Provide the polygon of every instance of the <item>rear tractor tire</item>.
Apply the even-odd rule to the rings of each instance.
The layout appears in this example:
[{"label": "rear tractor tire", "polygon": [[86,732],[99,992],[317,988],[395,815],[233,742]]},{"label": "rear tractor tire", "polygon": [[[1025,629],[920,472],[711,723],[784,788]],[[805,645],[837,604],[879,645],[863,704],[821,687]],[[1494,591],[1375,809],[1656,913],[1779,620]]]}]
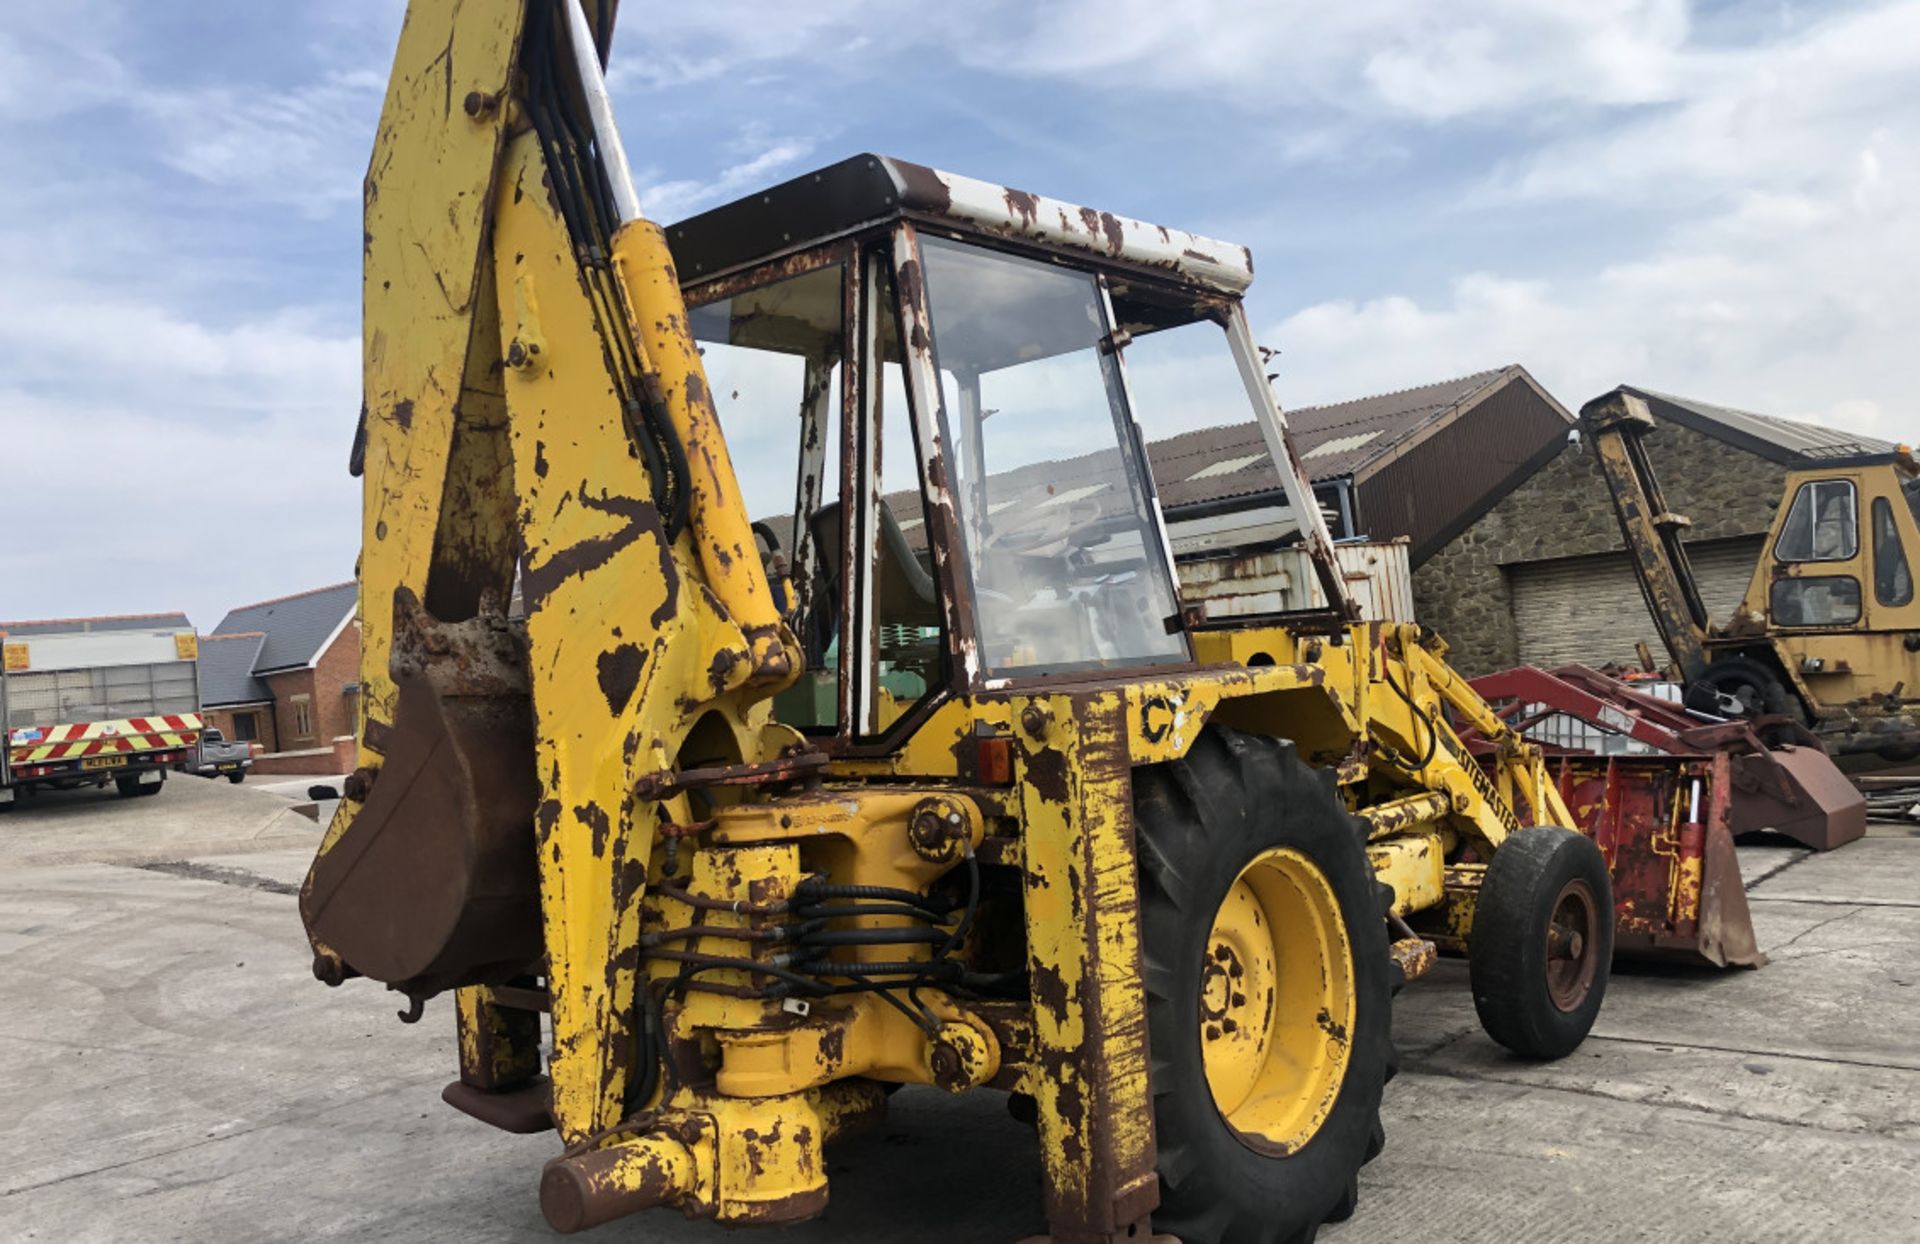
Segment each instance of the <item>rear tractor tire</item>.
[{"label": "rear tractor tire", "polygon": [[1548,1060],[1564,1057],[1578,1047],[1592,1028],[1607,989],[1613,948],[1614,913],[1609,872],[1602,852],[1592,840],[1573,830],[1550,826],[1527,827],[1507,838],[1495,851],[1477,899],[1468,946],[1471,990],[1480,1023],[1495,1041],[1521,1057]]},{"label": "rear tractor tire", "polygon": [[1295,1244],[1354,1211],[1359,1170],[1380,1148],[1379,1104],[1389,1065],[1392,975],[1384,918],[1391,893],[1378,884],[1363,852],[1364,830],[1338,798],[1331,775],[1308,767],[1287,742],[1210,726],[1182,760],[1136,771],[1133,791],[1141,870],[1141,924],[1161,1198],[1153,1226],[1189,1244]]},{"label": "rear tractor tire", "polygon": [[1802,717],[1797,703],[1779,676],[1760,661],[1745,656],[1729,656],[1712,662],[1686,691],[1686,707],[1714,715],[1723,715],[1727,712],[1721,697],[1728,697],[1739,705],[1738,717],[1751,718],[1766,715],[1786,715],[1798,720]]}]

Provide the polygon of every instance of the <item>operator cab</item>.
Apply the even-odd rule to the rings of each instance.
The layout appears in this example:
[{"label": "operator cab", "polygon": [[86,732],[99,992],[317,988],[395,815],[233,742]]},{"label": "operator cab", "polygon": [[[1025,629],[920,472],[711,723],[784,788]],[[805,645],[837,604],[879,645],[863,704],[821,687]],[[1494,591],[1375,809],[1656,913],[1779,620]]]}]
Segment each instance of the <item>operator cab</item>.
[{"label": "operator cab", "polygon": [[[1141,341],[1181,342],[1155,370],[1155,392],[1169,392],[1160,425],[1260,422],[1272,461],[1285,461],[1284,430],[1238,301],[1253,276],[1246,249],[894,160],[864,154],[667,228],[715,402],[769,576],[807,656],[807,672],[775,702],[777,718],[805,730],[869,740],[896,732],[943,698],[1047,681],[1078,681],[1188,665],[1194,660],[1127,368]],[[1279,471],[1294,511],[1325,536],[1295,470]],[[1344,601],[1329,557],[1315,558],[1330,601]],[[1213,394],[1207,410],[1188,410],[1196,394]]]}]

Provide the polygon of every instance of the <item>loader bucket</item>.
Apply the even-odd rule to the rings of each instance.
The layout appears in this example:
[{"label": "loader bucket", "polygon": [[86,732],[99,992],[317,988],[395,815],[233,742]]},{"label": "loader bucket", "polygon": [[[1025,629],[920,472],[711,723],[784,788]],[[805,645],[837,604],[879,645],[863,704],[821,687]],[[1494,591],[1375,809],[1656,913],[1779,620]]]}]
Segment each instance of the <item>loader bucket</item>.
[{"label": "loader bucket", "polygon": [[1665,756],[1564,756],[1551,759],[1561,792],[1581,829],[1601,847],[1611,870],[1616,913],[1615,955],[1718,967],[1763,965],[1733,845],[1730,818],[1734,795],[1732,758],[1723,753],[1692,758]]},{"label": "loader bucket", "polygon": [[1788,836],[1817,851],[1827,851],[1864,836],[1868,814],[1865,795],[1840,771],[1829,756],[1816,747],[1786,745],[1763,753],[1734,756],[1731,771],[1735,791],[1728,824],[1732,834],[1766,830]]}]

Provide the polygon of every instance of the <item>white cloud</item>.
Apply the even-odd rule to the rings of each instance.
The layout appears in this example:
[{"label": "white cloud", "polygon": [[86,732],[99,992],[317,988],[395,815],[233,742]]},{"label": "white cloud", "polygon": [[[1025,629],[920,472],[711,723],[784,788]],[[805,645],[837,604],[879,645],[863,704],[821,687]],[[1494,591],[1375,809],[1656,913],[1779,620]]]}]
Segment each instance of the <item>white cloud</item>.
[{"label": "white cloud", "polygon": [[815,140],[805,137],[766,138],[757,126],[735,142],[734,147],[760,148],[753,154],[726,166],[711,178],[658,180],[658,170],[646,169],[636,174],[642,209],[650,220],[673,222],[772,183],[815,150]]},{"label": "white cloud", "polygon": [[329,71],[315,82],[281,90],[223,87],[174,91],[141,91],[128,105],[153,120],[162,139],[160,154],[164,162],[204,183],[264,202],[285,205],[316,219],[361,199],[360,181],[386,88],[383,74],[367,69]]},{"label": "white cloud", "polygon": [[209,628],[234,604],[350,577],[357,544],[357,483],[345,470],[360,396],[358,338],[322,329],[314,312],[289,308],[212,325],[167,306],[42,277],[0,303],[0,338],[15,361],[0,397],[0,434],[10,464],[0,518],[10,530],[42,533],[35,539],[11,539],[2,555],[8,615],[61,616],[184,608],[198,625]]},{"label": "white cloud", "polygon": [[1868,165],[1877,173],[1880,155],[1862,152],[1891,131],[1911,135],[1920,116],[1920,5],[1909,0],[1856,13],[1841,13],[1806,31],[1769,44],[1688,53],[1672,106],[1631,113],[1615,123],[1551,141],[1492,180],[1487,198],[1517,195],[1532,198],[1701,194],[1723,188],[1744,191],[1773,187],[1822,186],[1837,176],[1851,182]]},{"label": "white cloud", "polygon": [[171,403],[126,408],[0,389],[0,409],[10,462],[33,467],[11,470],[0,518],[14,534],[4,555],[7,616],[69,616],[183,608],[198,626],[209,629],[234,605],[351,577],[357,549],[357,482],[345,472],[353,409],[319,420],[308,409],[262,410],[214,423],[190,417]]},{"label": "white cloud", "polygon": [[291,307],[217,327],[186,316],[176,310],[51,283],[40,283],[17,290],[25,296],[0,304],[0,340],[8,341],[17,364],[11,369],[14,379],[64,385],[82,393],[100,388],[146,405],[170,408],[186,419],[204,419],[209,412],[282,407],[317,409],[338,405],[344,393],[357,410],[359,339],[316,329],[312,313]]},{"label": "white cloud", "polygon": [[[359,346],[352,305],[336,306],[304,281],[330,233],[316,222],[357,212],[358,186],[398,17],[393,11],[288,18],[286,54],[250,58],[217,10],[168,12],[104,0],[11,12],[0,34],[0,104],[12,118],[16,159],[39,174],[0,185],[0,246],[10,257],[0,308],[0,349],[10,361],[0,388],[0,435],[9,463],[0,511],[10,530],[39,533],[0,550],[7,615],[57,616],[183,608],[208,627],[233,605],[348,577],[358,543],[357,484],[345,470],[359,399]],[[206,33],[205,55],[166,57],[152,26],[177,39]],[[353,263],[358,233],[340,229],[340,260]],[[370,40],[382,45],[378,70],[363,62]],[[226,57],[247,63],[244,76],[223,73]]]},{"label": "white cloud", "polygon": [[1443,119],[1492,110],[1518,110],[1551,100],[1619,104],[1669,98],[1683,65],[1680,55],[1690,32],[1687,0],[1488,0],[1448,5],[1409,5],[1400,0],[1198,0],[1175,6],[1156,0],[1059,0],[1043,5],[1004,0],[918,11],[907,21],[896,7],[876,0],[841,0],[787,9],[770,22],[763,6],[739,0],[668,7],[626,34],[646,42],[636,55],[614,60],[615,83],[659,89],[701,82],[784,62],[812,78],[865,71],[881,78],[920,58],[945,56],[989,73],[1068,81],[1099,88],[1221,96],[1242,105],[1311,104],[1333,112]]},{"label": "white cloud", "polygon": [[1296,404],[1387,389],[1502,363],[1522,361],[1571,406],[1622,380],[1774,413],[1808,417],[1892,439],[1913,439],[1910,397],[1915,377],[1909,329],[1920,313],[1920,101],[1920,5],[1910,3],[1843,15],[1769,45],[1684,53],[1689,68],[1675,101],[1542,146],[1474,191],[1468,204],[1477,211],[1581,199],[1668,225],[1643,252],[1607,255],[1588,270],[1533,278],[1523,269],[1461,275],[1444,298],[1335,300],[1296,311],[1272,335],[1285,352],[1282,393]]},{"label": "white cloud", "polygon": [[56,6],[30,5],[11,7],[0,30],[0,112],[11,118],[49,119],[75,113],[124,96],[132,75],[109,48],[125,24],[123,10],[111,0],[74,0]]},{"label": "white cloud", "polygon": [[1725,214],[1678,230],[1652,254],[1551,281],[1477,272],[1457,279],[1446,297],[1421,302],[1402,296],[1322,303],[1294,312],[1267,337],[1282,349],[1279,391],[1288,404],[1300,405],[1386,390],[1520,361],[1571,408],[1617,383],[1628,382],[1770,413],[1806,418],[1894,440],[1913,440],[1911,324],[1920,321],[1920,290],[1910,277],[1920,266],[1920,231],[1912,227],[1913,213],[1861,213],[1843,184],[1825,198],[1744,201]]},{"label": "white cloud", "polygon": [[698,4],[651,5],[643,15],[622,13],[609,63],[609,85],[612,90],[668,90],[753,73],[776,62],[792,62],[816,80],[837,72],[884,71],[891,67],[883,58],[842,63],[840,57],[874,57],[881,48],[896,48],[924,37],[939,16],[927,11],[906,12],[881,0],[821,0],[771,7],[761,0],[707,0]]}]

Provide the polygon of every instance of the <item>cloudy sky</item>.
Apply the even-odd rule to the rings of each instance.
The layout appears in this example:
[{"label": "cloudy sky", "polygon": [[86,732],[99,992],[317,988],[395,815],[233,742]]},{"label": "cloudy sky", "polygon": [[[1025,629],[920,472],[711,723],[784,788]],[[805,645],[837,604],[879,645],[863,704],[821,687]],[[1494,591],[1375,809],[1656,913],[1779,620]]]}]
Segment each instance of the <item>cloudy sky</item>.
[{"label": "cloudy sky", "polygon": [[[1118,0],[909,5],[868,1],[630,3],[614,52],[613,84],[647,206],[669,220],[860,150],[875,150],[1251,245],[1259,274],[1249,302],[1258,335],[1280,351],[1278,393],[1289,406],[1343,399],[1520,361],[1570,407],[1620,381],[1911,440],[1920,348],[1920,0],[1345,1]],[[358,404],[358,190],[403,4],[396,0],[10,3],[0,29],[0,104],[10,176],[0,180],[0,516],[0,618],[184,609],[205,629],[233,605],[350,577],[358,538],[357,486],[344,466]]]}]

